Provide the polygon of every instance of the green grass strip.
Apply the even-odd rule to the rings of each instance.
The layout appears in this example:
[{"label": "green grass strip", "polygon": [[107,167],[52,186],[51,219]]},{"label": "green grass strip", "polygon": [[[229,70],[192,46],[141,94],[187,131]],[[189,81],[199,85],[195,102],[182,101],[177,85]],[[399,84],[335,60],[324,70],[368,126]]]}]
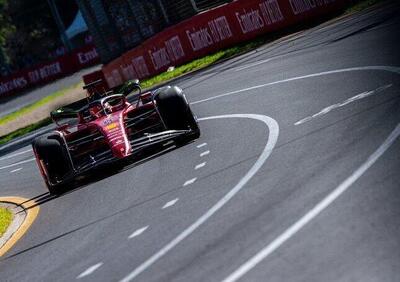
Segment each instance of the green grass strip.
[{"label": "green grass strip", "polygon": [[50,124],[53,121],[49,118],[47,118],[43,120],[23,128],[17,130],[7,135],[0,137],[0,145],[2,145],[14,139],[25,135],[31,132],[41,128]]},{"label": "green grass strip", "polygon": [[351,6],[350,6],[346,9],[345,14],[350,13],[359,12],[374,5],[378,3],[388,1],[386,0],[353,0]]},{"label": "green grass strip", "polygon": [[163,73],[149,79],[143,80],[141,84],[143,88],[150,88],[156,85],[180,76],[187,73],[204,68],[224,59],[234,56],[238,54],[243,53],[258,47],[265,43],[265,39],[260,39],[246,44],[242,44],[238,46],[219,51],[215,53],[195,60],[191,62],[177,67],[172,71]]},{"label": "green grass strip", "polygon": [[78,83],[70,87],[57,91],[52,94],[37,101],[16,111],[9,114],[5,116],[0,118],[0,126],[5,124],[25,114],[29,113],[38,108],[42,106],[47,104],[57,98],[66,94],[69,90],[77,88],[82,83]]},{"label": "green grass strip", "polygon": [[11,223],[12,221],[13,215],[8,209],[0,207],[0,237],[5,233],[8,227]]}]

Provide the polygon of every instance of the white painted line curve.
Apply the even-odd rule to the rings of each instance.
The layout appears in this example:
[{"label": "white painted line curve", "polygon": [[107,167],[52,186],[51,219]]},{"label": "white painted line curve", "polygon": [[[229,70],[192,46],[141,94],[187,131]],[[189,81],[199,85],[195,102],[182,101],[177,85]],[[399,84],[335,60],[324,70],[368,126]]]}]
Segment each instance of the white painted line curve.
[{"label": "white painted line curve", "polygon": [[85,277],[90,275],[103,265],[104,264],[100,262],[100,263],[97,264],[90,267],[79,275],[76,279],[81,279]]},{"label": "white painted line curve", "polygon": [[222,281],[225,282],[236,282],[252,269],[275,251],[288,240],[291,238],[305,226],[322,212],[326,209],[354,183],[384,154],[397,139],[400,135],[400,123],[379,148],[355,171],[345,180],[319,203],[296,222],[255,255],[243,264],[235,271]]},{"label": "white painted line curve", "polygon": [[163,209],[164,209],[174,206],[179,200],[179,198],[177,198],[173,200],[166,203],[162,208]]},{"label": "white painted line curve", "polygon": [[206,166],[206,162],[203,162],[203,163],[196,165],[195,170],[198,170]]},{"label": "white painted line curve", "polygon": [[24,168],[20,167],[22,168],[15,169],[11,171],[10,170],[10,174],[12,174],[20,171]]},{"label": "white painted line curve", "polygon": [[187,181],[183,184],[183,187],[185,187],[194,183],[197,179],[198,178],[194,178],[192,179],[191,179]]},{"label": "white painted line curve", "polygon": [[210,117],[199,119],[200,121],[204,121],[222,119],[230,119],[235,118],[252,119],[263,122],[268,128],[269,135],[264,149],[255,163],[246,174],[233,188],[210,209],[191,225],[176,237],[147,260],[137,267],[120,281],[125,282],[131,281],[137,277],[165,255],[194,232],[222,208],[238,193],[243,189],[250,179],[259,171],[271,154],[277,142],[279,134],[279,124],[273,119],[267,116],[252,114],[234,114],[230,115],[225,115]]},{"label": "white painted line curve", "polygon": [[208,145],[206,144],[208,143],[202,143],[202,144],[195,146],[199,149],[202,148]]},{"label": "white painted line curve", "polygon": [[208,150],[200,154],[200,157],[202,157],[206,156],[210,154],[210,151]]},{"label": "white painted line curve", "polygon": [[0,158],[0,161],[11,159],[17,156],[18,156],[32,152],[33,152],[32,149],[28,149],[30,150],[27,150],[20,152],[5,156],[5,157]]},{"label": "white painted line curve", "polygon": [[145,232],[149,227],[150,226],[146,226],[144,227],[139,229],[132,233],[128,238],[128,239],[132,239],[139,236]]},{"label": "white painted line curve", "polygon": [[35,161],[35,158],[31,158],[33,159],[30,159],[16,163],[1,167],[0,166],[0,170],[2,170],[17,166],[21,166],[19,165]]},{"label": "white painted line curve", "polygon": [[208,98],[197,101],[190,103],[193,105],[201,103],[210,101],[224,97],[249,91],[259,89],[265,87],[300,80],[310,78],[323,76],[328,75],[348,72],[361,71],[386,71],[398,74],[400,74],[400,67],[380,66],[367,66],[365,67],[360,67],[341,69],[323,72],[316,73],[307,75],[294,77],[273,82],[263,84],[230,92],[218,95]]}]

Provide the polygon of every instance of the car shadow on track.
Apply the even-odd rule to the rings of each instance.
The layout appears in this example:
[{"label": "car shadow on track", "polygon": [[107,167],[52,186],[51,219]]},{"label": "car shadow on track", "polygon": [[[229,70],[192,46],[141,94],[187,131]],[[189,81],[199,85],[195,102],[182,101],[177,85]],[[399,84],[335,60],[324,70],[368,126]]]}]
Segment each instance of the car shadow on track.
[{"label": "car shadow on track", "polygon": [[73,182],[67,191],[63,191],[61,194],[55,195],[50,194],[49,192],[41,194],[29,199],[22,204],[24,205],[26,210],[28,210],[64,196],[78,191],[87,188],[93,184],[118,174],[122,172],[133,168],[141,165],[156,158],[168,153],[178,148],[176,145],[170,145],[160,148],[156,148],[142,154],[139,158],[134,161],[126,163],[122,163],[117,165],[110,165],[102,167],[97,168],[91,173]]},{"label": "car shadow on track", "polygon": [[[113,213],[103,217],[99,218],[77,227],[59,235],[41,242],[32,246],[19,251],[4,258],[0,258],[0,262],[5,261],[26,253],[43,246],[81,230],[114,217],[134,208],[138,207],[157,198],[164,197],[166,194],[173,193],[182,188],[183,187],[179,186],[158,195],[154,197],[150,198],[143,199],[135,203],[130,206],[123,209],[117,210]],[[53,196],[48,193],[41,194],[26,201],[26,203],[33,201],[33,205],[26,207],[29,209],[34,207],[64,196],[68,194],[73,193],[81,189],[83,189],[91,184],[116,174],[122,171],[128,170],[132,168],[140,165],[157,157],[161,156],[170,152],[176,149],[176,146],[171,146],[163,150],[149,156],[145,156],[136,162],[130,164],[124,167],[118,172],[111,173],[105,174],[98,173],[95,175],[102,175],[97,177],[90,177],[85,180],[80,186],[61,195]]]}]

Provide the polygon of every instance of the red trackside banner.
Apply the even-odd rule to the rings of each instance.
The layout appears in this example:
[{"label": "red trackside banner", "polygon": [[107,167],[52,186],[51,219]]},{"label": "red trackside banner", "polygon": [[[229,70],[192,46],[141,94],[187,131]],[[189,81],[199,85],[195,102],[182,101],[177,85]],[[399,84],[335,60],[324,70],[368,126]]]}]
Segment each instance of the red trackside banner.
[{"label": "red trackside banner", "polygon": [[58,58],[54,61],[37,65],[35,67],[25,70],[23,70],[10,76],[0,78],[0,98],[18,93],[26,89],[32,88],[32,87],[50,82],[82,69],[100,63],[100,58],[94,46],[86,46],[71,53]]},{"label": "red trackside banner", "polygon": [[136,78],[143,79],[163,72],[171,66],[176,66],[241,42],[300,23],[316,19],[339,10],[344,7],[346,0],[238,0],[197,15],[165,30],[144,42],[144,43],[103,67],[102,71],[109,87],[113,88],[121,84],[126,80]]}]

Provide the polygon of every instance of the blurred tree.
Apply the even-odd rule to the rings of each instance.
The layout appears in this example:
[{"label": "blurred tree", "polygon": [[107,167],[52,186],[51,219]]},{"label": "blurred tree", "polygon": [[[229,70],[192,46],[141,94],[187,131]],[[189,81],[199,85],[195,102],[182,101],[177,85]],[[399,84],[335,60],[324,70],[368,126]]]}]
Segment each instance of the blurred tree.
[{"label": "blurred tree", "polygon": [[8,2],[8,0],[0,0],[0,63],[1,67],[0,71],[2,72],[6,72],[6,66],[9,62],[8,56],[6,54],[5,45],[7,41],[7,38],[15,31],[15,27],[12,24],[7,14]]},{"label": "blurred tree", "polygon": [[[48,59],[55,55],[55,49],[60,49],[63,45],[60,38],[59,31],[55,22],[49,6],[46,0],[0,0],[0,44],[14,69],[23,68]],[[70,25],[78,10],[77,6],[74,0],[58,0],[56,3],[62,18],[66,26]]]}]

